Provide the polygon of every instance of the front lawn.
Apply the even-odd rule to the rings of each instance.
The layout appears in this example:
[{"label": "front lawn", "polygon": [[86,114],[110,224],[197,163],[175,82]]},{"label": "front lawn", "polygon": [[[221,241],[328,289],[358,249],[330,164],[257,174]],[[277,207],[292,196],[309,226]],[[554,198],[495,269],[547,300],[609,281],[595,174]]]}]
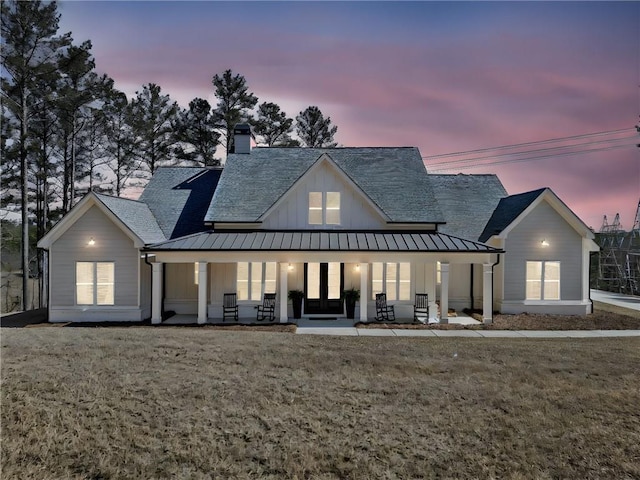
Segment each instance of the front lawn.
[{"label": "front lawn", "polygon": [[325,337],[249,331],[245,332],[181,328],[31,328],[2,330],[1,401],[2,479],[97,478],[325,478],[640,478],[640,339],[510,339]]}]

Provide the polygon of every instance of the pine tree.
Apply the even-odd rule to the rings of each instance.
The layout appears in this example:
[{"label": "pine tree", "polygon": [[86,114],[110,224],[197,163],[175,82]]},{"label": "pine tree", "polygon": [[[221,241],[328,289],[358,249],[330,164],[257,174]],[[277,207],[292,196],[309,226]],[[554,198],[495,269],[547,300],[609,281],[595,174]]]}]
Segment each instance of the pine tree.
[{"label": "pine tree", "polygon": [[216,119],[208,101],[200,98],[196,98],[189,103],[189,108],[181,111],[176,124],[176,135],[179,143],[176,149],[176,156],[180,159],[197,165],[210,166],[220,165],[220,160],[215,158],[216,147],[219,143],[220,135],[216,130]]},{"label": "pine tree", "polygon": [[135,138],[134,151],[137,157],[147,168],[151,176],[159,166],[175,164],[175,160],[172,155],[172,148],[176,142],[174,128],[179,108],[176,102],[172,101],[169,95],[161,95],[161,86],[151,83],[144,86],[142,90],[137,92],[131,104],[131,118],[133,130],[133,137]]},{"label": "pine tree", "polygon": [[37,81],[40,77],[50,75],[56,68],[56,55],[59,50],[71,43],[70,33],[57,38],[59,19],[56,2],[44,3],[40,1],[25,2],[19,1],[2,1],[0,8],[2,46],[2,65],[4,72],[2,76],[2,104],[3,112],[8,111],[19,127],[19,133],[16,137],[20,167],[19,182],[22,228],[21,244],[22,250],[21,261],[23,274],[22,297],[22,310],[29,309],[29,177],[29,162],[32,158],[30,147],[32,140],[32,127],[35,120],[33,113],[38,104],[45,100],[37,89]]},{"label": "pine tree", "polygon": [[334,136],[338,130],[337,126],[332,126],[330,117],[324,118],[322,113],[317,106],[310,106],[296,117],[296,132],[304,146],[314,148],[332,148],[337,145],[334,141]]},{"label": "pine tree", "polygon": [[297,146],[300,144],[290,136],[293,131],[293,119],[287,117],[285,112],[283,112],[277,104],[269,102],[264,102],[259,106],[254,127],[255,134],[261,137],[261,143],[265,143],[268,147],[279,146]]},{"label": "pine tree", "polygon": [[214,111],[216,124],[221,132],[224,139],[222,143],[226,148],[227,153],[232,152],[233,140],[233,129],[237,123],[251,122],[251,116],[249,112],[258,102],[258,98],[252,93],[248,91],[245,78],[239,74],[233,74],[231,70],[226,70],[221,76],[217,74],[213,77],[212,82],[215,88],[215,95],[218,99],[218,103]]}]

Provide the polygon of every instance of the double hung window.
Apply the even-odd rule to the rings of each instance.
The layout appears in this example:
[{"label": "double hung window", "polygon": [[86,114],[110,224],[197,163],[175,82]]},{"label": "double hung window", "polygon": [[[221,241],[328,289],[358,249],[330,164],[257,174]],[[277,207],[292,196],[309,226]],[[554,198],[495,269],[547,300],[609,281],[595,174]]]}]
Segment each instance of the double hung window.
[{"label": "double hung window", "polygon": [[76,305],[114,305],[115,283],[115,266],[114,262],[76,262]]},{"label": "double hung window", "polygon": [[387,294],[387,300],[391,301],[396,300],[410,300],[411,290],[411,276],[410,263],[372,263],[372,299],[375,299],[375,294],[383,292]]},{"label": "double hung window", "polygon": [[264,263],[258,262],[238,262],[237,267],[237,288],[238,300],[253,300],[260,301],[264,293],[275,293],[276,289],[276,262],[270,262]]},{"label": "double hung window", "polygon": [[340,225],[341,221],[340,210],[340,192],[309,192],[309,202],[308,223],[311,225]]},{"label": "double hung window", "polygon": [[560,261],[526,261],[526,300],[560,300]]}]

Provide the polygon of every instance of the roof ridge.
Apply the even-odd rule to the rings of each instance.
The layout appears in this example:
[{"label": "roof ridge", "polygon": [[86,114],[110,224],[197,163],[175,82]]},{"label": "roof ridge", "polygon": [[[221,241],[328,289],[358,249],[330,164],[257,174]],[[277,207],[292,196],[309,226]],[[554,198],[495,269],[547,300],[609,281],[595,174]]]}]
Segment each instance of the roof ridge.
[{"label": "roof ridge", "polygon": [[147,203],[138,199],[132,199],[124,197],[120,197],[113,195],[109,195],[95,192],[91,192],[93,193],[97,196],[99,196],[114,199],[140,203],[144,205],[147,205]]}]

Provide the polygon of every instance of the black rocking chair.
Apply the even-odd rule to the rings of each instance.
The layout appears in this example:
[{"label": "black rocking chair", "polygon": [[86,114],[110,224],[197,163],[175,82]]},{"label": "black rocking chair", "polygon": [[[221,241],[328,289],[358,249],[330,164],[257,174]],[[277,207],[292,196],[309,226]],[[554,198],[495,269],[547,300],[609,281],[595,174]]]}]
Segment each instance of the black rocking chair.
[{"label": "black rocking chair", "polygon": [[415,294],[414,315],[414,322],[428,323],[429,315],[429,307],[428,294],[417,293]]},{"label": "black rocking chair", "polygon": [[225,293],[223,296],[223,323],[227,317],[232,318],[237,322],[238,320],[238,316],[237,293]]},{"label": "black rocking chair", "polygon": [[379,322],[387,321],[395,321],[395,314],[393,305],[387,305],[386,293],[380,293],[376,295],[376,315],[375,320]]},{"label": "black rocking chair", "polygon": [[263,304],[257,307],[257,321],[261,321],[265,320],[270,321],[275,321],[275,315],[276,293],[264,293]]}]

